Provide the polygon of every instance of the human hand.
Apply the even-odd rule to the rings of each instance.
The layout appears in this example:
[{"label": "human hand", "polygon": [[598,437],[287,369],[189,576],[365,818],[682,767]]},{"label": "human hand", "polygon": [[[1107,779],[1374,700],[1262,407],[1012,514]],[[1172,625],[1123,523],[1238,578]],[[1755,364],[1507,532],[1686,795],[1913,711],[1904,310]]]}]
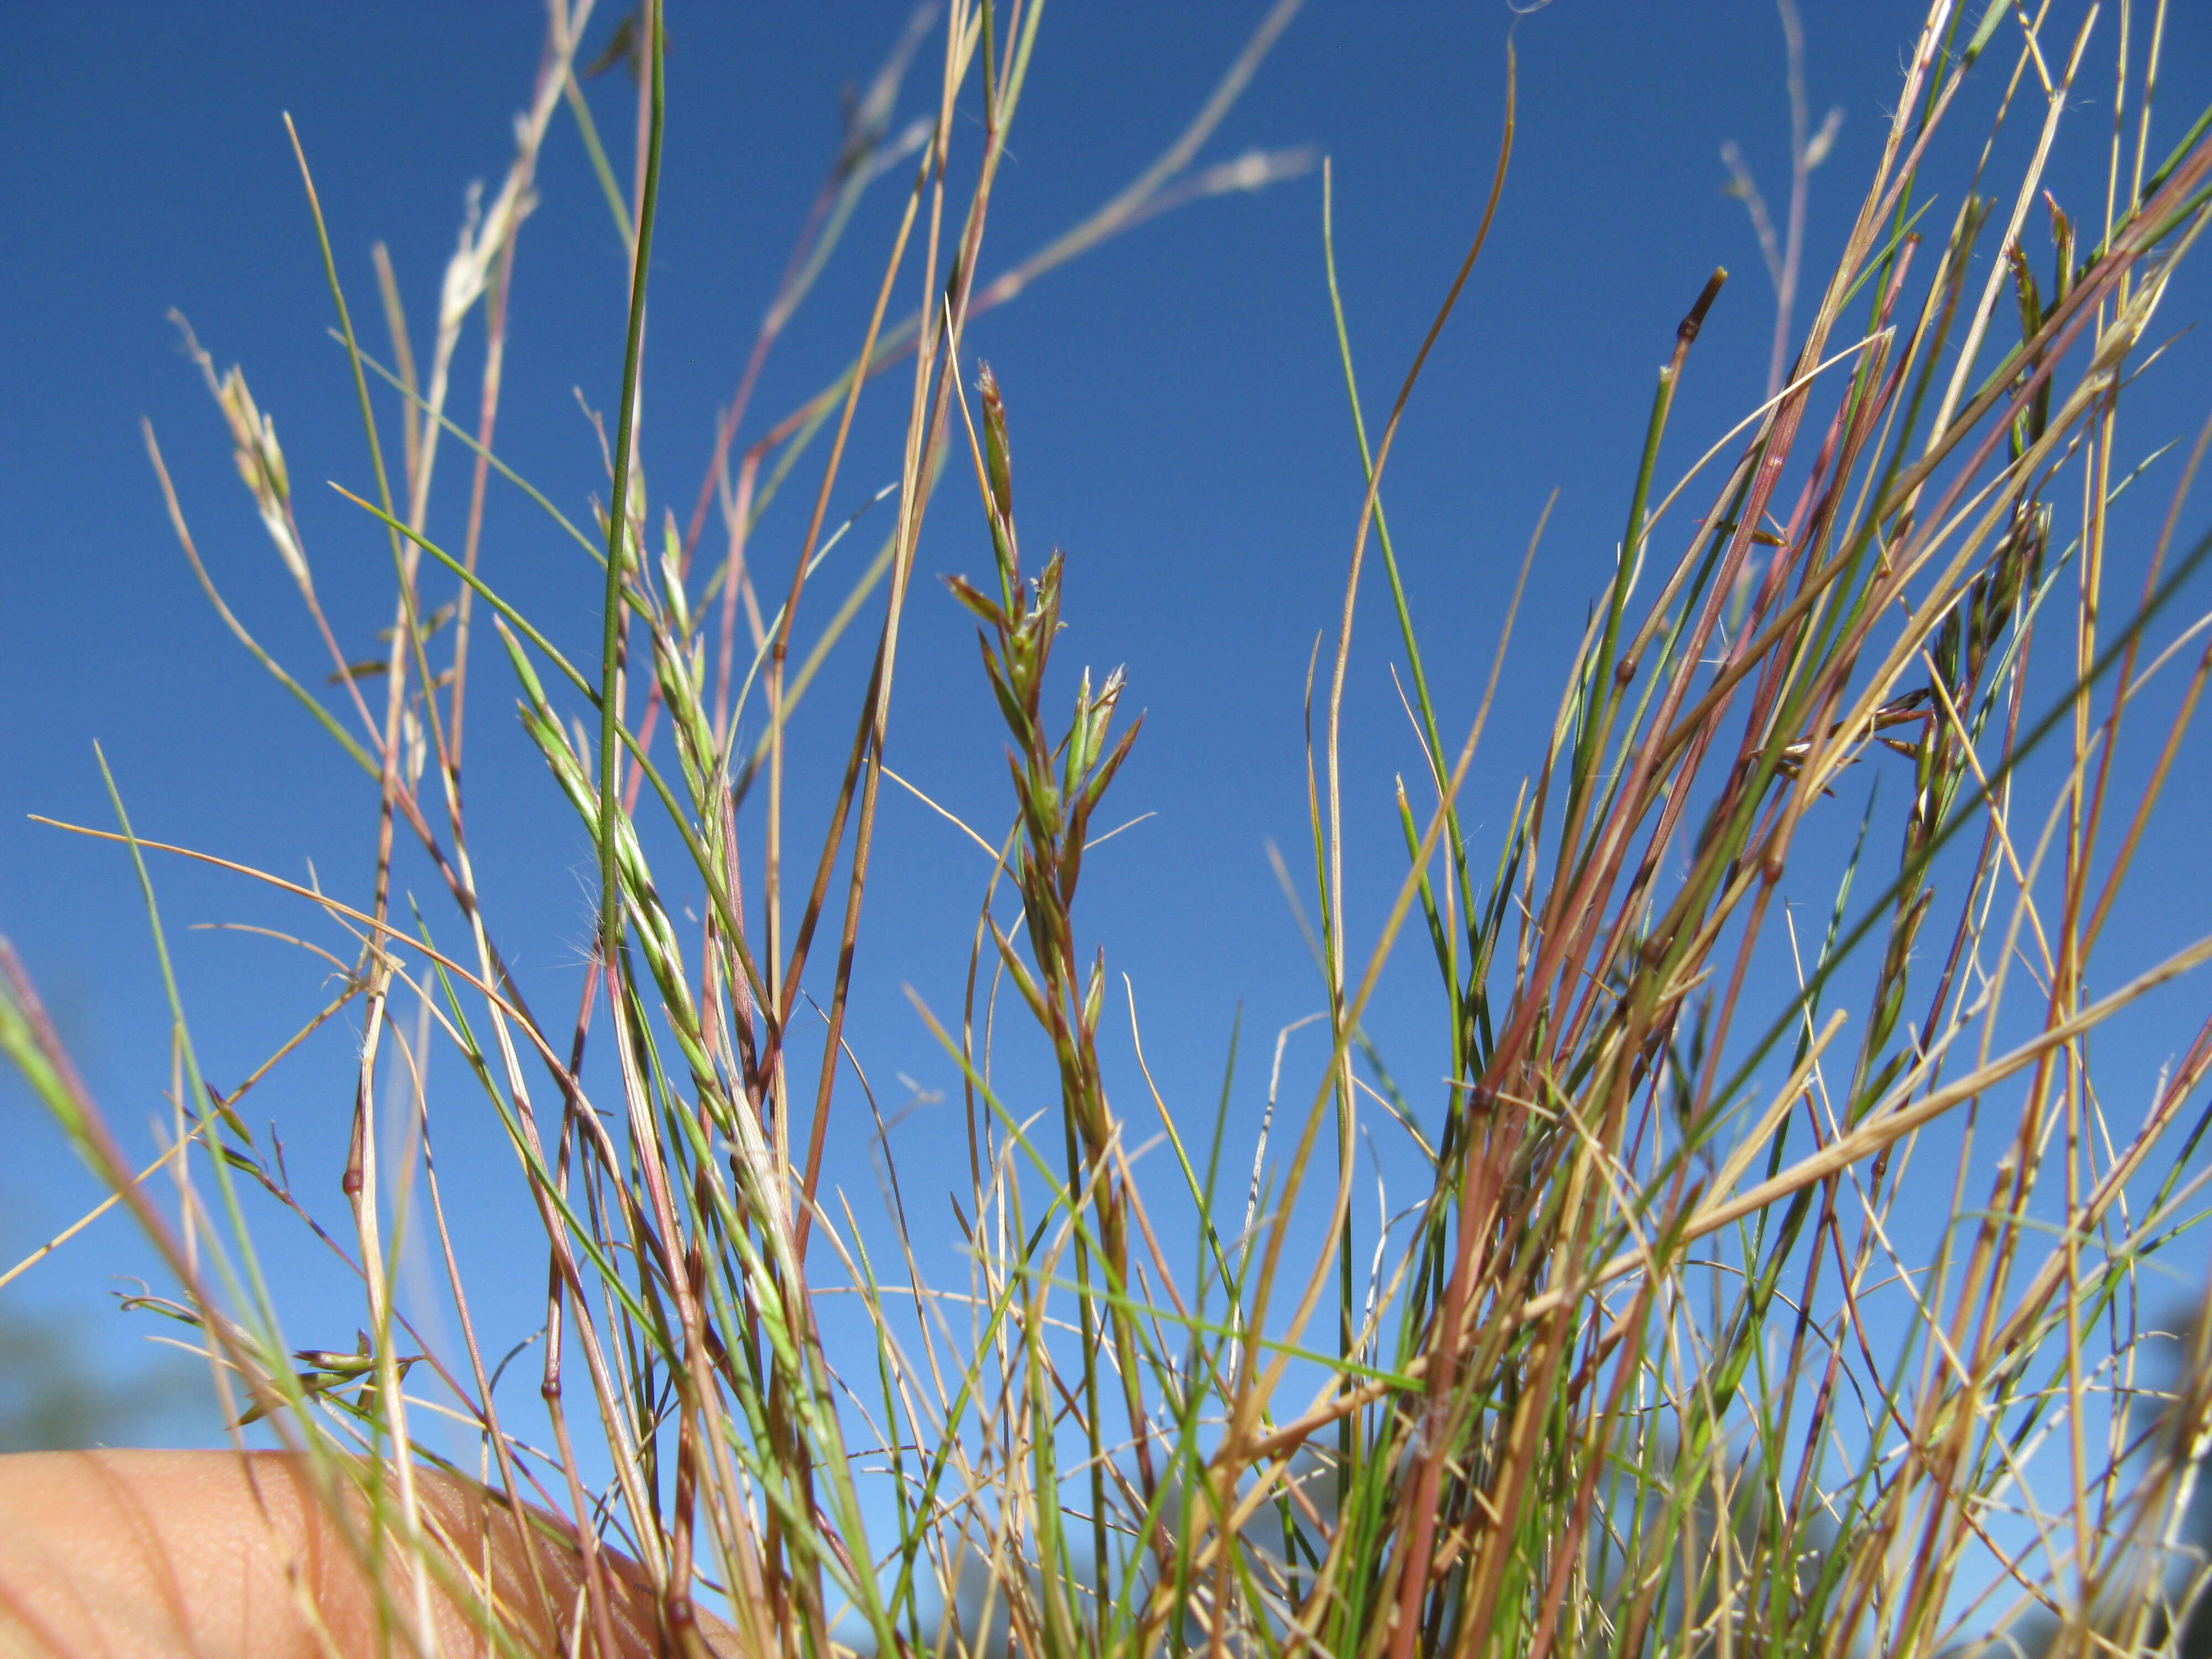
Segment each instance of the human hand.
[{"label": "human hand", "polygon": [[[286,1453],[101,1450],[0,1455],[0,1659],[413,1659],[408,1639],[387,1626],[388,1648],[379,1635],[376,1597],[340,1528],[317,1501],[307,1463]],[[582,1559],[568,1529],[549,1517],[525,1529],[512,1508],[469,1483],[419,1468],[416,1477],[425,1522],[453,1547],[456,1573],[484,1582],[511,1626],[535,1651],[562,1653],[584,1605]],[[610,1612],[618,1659],[644,1659],[656,1650],[653,1595],[635,1565],[607,1553]],[[434,1578],[430,1592],[433,1641],[445,1659],[491,1654],[491,1642]],[[401,1574],[393,1600],[401,1621],[413,1611],[412,1574]]]}]

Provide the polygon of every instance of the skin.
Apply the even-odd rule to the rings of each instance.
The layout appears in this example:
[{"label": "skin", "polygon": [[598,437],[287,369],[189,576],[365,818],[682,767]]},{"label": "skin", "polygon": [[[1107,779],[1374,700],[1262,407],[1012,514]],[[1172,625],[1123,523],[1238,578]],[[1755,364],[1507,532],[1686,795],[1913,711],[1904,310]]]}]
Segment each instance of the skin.
[{"label": "skin", "polygon": [[[0,1659],[410,1659],[414,1649],[395,1630],[381,1641],[369,1583],[337,1525],[317,1503],[306,1464],[287,1454],[106,1450],[0,1455]],[[563,1653],[580,1602],[581,1563],[567,1528],[541,1515],[526,1534],[512,1510],[474,1486],[425,1470],[416,1475],[424,1513],[476,1572],[489,1565],[493,1593],[532,1651]],[[617,1659],[647,1659],[656,1651],[653,1600],[634,1564],[607,1555]],[[489,1640],[433,1581],[436,1650],[451,1659],[492,1653]],[[412,1607],[411,1575],[396,1575],[404,1618]],[[727,1652],[722,1629],[707,1632],[712,1649]]]}]

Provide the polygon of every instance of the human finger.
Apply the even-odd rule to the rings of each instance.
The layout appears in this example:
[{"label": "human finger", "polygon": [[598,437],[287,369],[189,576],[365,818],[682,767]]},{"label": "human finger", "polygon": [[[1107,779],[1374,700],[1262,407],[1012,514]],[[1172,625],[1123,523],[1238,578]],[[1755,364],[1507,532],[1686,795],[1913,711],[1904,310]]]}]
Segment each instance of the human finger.
[{"label": "human finger", "polygon": [[[376,1659],[380,1651],[378,1598],[343,1531],[317,1498],[308,1464],[290,1454],[105,1450],[0,1455],[0,1653],[12,1659]],[[441,1541],[449,1571],[428,1578],[429,1639],[442,1656],[491,1655],[492,1643],[455,1591],[498,1612],[501,1621],[536,1652],[567,1652],[579,1619],[597,1628],[583,1593],[584,1567],[572,1531],[549,1516],[516,1510],[472,1484],[425,1469],[415,1473],[424,1528]],[[637,1567],[605,1552],[607,1611],[618,1659],[641,1659],[655,1650],[653,1599]],[[405,1626],[416,1616],[413,1573],[400,1570],[387,1578],[386,1617]],[[388,1652],[406,1656],[411,1643],[392,1632]],[[366,1500],[354,1497],[356,1523],[366,1519]]]}]

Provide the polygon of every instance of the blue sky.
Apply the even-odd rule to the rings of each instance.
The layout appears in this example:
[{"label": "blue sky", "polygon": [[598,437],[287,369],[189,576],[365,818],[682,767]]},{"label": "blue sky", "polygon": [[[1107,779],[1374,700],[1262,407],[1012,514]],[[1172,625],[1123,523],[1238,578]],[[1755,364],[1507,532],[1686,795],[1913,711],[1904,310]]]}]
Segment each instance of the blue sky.
[{"label": "blue sky", "polygon": [[[496,185],[537,56],[540,14],[523,5],[49,7],[16,12],[0,76],[0,198],[9,204],[0,482],[12,508],[0,537],[0,921],[46,990],[100,1099],[141,1148],[168,1079],[165,1016],[139,896],[122,854],[26,821],[111,822],[91,745],[102,743],[140,832],[361,896],[373,856],[374,791],[222,630],[176,550],[137,431],[151,420],[210,568],[248,625],[304,674],[319,650],[231,468],[226,434],[165,313],[179,308],[220,366],[240,362],[283,441],[320,590],[348,651],[365,655],[389,617],[385,543],[320,481],[365,483],[362,438],[281,112],[296,119],[363,337],[379,342],[368,246],[386,241],[420,333],[472,178]],[[1246,1037],[1235,1111],[1255,1115],[1274,1032],[1320,1006],[1320,988],[1264,849],[1309,870],[1299,704],[1312,641],[1335,620],[1360,484],[1322,281],[1317,172],[1180,210],[1054,273],[970,333],[1006,388],[1025,543],[1068,550],[1066,664],[1125,665],[1146,726],[1110,817],[1156,814],[1088,862],[1080,919],[1135,986],[1148,1060],[1176,1105],[1209,1111],[1240,1005]],[[1610,567],[1656,371],[1711,267],[1735,272],[1692,358],[1668,456],[1677,469],[1759,398],[1772,299],[1717,151],[1734,138],[1773,196],[1787,170],[1781,29],[1759,0],[1562,0],[1519,25],[1520,125],[1514,170],[1489,250],[1415,397],[1387,492],[1447,731],[1472,716],[1522,547],[1548,496],[1560,492],[1515,647],[1516,679],[1469,789],[1473,823],[1496,830],[1553,714],[1559,656]],[[864,80],[901,29],[903,7],[672,8],[667,165],[653,265],[644,453],[653,499],[688,513],[714,427],[836,138],[839,86]],[[1500,120],[1509,9],[1498,3],[1355,5],[1311,0],[1200,159],[1305,144],[1332,158],[1339,265],[1370,410],[1380,416],[1452,272],[1487,191]],[[1048,9],[987,242],[987,273],[1031,251],[1121,188],[1194,112],[1262,12],[1261,6],[1055,3]],[[603,475],[579,404],[617,402],[626,274],[605,209],[566,118],[555,121],[520,258],[500,452],[579,519]],[[953,1006],[987,866],[970,843],[909,798],[890,797],[864,931],[852,1038],[888,1113],[923,1095],[893,1144],[924,1180],[957,1136],[955,1079],[903,993]],[[548,1006],[573,1002],[594,886],[588,842],[511,725],[504,668],[481,657],[469,804],[489,909],[527,988]],[[154,869],[204,1068],[233,1083],[327,995],[317,963],[263,937],[185,929],[212,921],[309,930],[298,906],[173,860]],[[966,622],[933,582],[915,583],[890,763],[979,828],[1004,821],[1002,751]],[[1905,0],[1805,0],[1809,97],[1845,118],[1814,190],[1807,261],[1819,272],[1871,167],[1920,9]],[[1371,927],[1402,870],[1389,781],[1419,762],[1388,673],[1398,653],[1375,585],[1352,685],[1352,936]],[[519,1337],[542,1283],[511,1161],[449,1067],[456,1107],[441,1144],[492,1314]],[[854,349],[897,208],[896,180],[874,191],[762,380],[751,430],[817,390]],[[98,1196],[18,1085],[0,1081],[0,1269]],[[484,566],[558,637],[592,648],[599,579],[515,494],[493,489]],[[348,1100],[347,1034],[329,1031],[256,1098],[280,1126],[303,1191],[331,1212]],[[2130,962],[2203,930],[2209,884],[2186,827],[2207,800],[2191,778],[2169,808],[2158,904],[2112,947]],[[0,1299],[23,1311],[84,1306],[148,1258],[112,1217]],[[2146,451],[2203,418],[2206,344],[2180,340],[2127,412]],[[871,390],[831,512],[841,519],[896,476],[902,380]],[[347,1346],[356,1319],[306,1243],[270,1226],[304,1343]],[[2206,100],[2212,17],[2176,6],[2166,48],[2168,142]],[[982,570],[989,556],[972,499],[955,479],[933,505],[918,574]],[[1376,1033],[1424,1076],[1435,993],[1414,957],[1377,1006]],[[865,659],[848,649],[817,691],[794,738],[841,755]],[[805,525],[797,488],[759,532],[755,555],[780,583]],[[2093,114],[2055,177],[2069,199],[2101,199]],[[2165,1008],[2136,1066],[2145,1077],[2185,1038],[2202,993]],[[467,473],[449,449],[430,533],[458,540]],[[85,1340],[123,1368],[144,1327],[101,1311]],[[592,94],[620,160],[628,90],[611,75]],[[145,1433],[206,1441],[213,1419],[182,1408]],[[836,592],[881,531],[856,536],[817,592]],[[2203,273],[2178,287],[2168,320],[2203,315]],[[436,926],[452,920],[419,869],[409,877]],[[473,325],[456,407],[475,404]]]}]

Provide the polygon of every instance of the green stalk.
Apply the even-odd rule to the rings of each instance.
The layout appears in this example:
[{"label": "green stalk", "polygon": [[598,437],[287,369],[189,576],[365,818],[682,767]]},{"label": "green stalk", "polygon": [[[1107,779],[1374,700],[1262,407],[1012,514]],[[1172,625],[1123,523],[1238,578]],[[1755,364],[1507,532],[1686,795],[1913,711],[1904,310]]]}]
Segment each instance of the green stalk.
[{"label": "green stalk", "polygon": [[646,55],[651,74],[648,148],[635,246],[625,358],[609,514],[601,657],[599,849],[601,882],[600,962],[608,973],[615,972],[623,935],[622,901],[617,837],[622,724],[620,683],[626,617],[623,588],[629,485],[633,461],[637,386],[641,364],[651,246],[655,221],[665,121],[665,33],[660,0],[645,0]]}]

